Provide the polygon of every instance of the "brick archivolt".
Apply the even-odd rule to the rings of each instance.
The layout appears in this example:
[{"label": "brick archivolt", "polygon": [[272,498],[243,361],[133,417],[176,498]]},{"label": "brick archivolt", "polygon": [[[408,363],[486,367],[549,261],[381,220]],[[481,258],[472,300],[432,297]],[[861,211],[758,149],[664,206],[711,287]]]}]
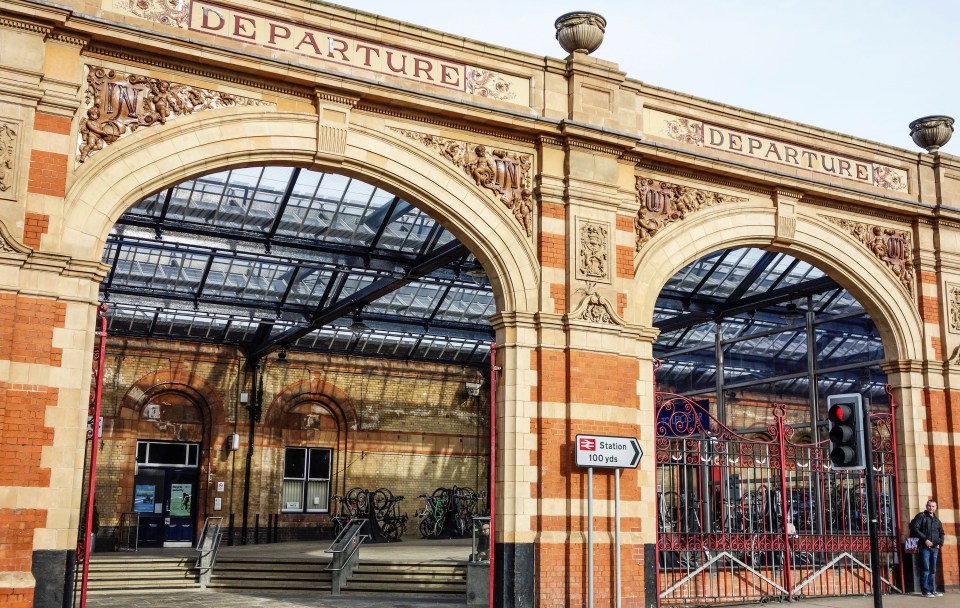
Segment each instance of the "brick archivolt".
[{"label": "brick archivolt", "polygon": [[269,111],[245,106],[187,116],[168,124],[139,131],[99,152],[80,167],[67,191],[61,233],[44,235],[46,247],[77,258],[99,260],[110,228],[124,211],[145,196],[201,174],[255,164],[287,164],[340,173],[372,182],[414,203],[445,223],[480,260],[490,276],[499,310],[537,310],[539,271],[535,250],[513,218],[497,210],[499,203],[479,192],[465,173],[425,153],[400,135],[386,134],[381,118],[352,113],[342,158],[318,160],[317,115]]}]

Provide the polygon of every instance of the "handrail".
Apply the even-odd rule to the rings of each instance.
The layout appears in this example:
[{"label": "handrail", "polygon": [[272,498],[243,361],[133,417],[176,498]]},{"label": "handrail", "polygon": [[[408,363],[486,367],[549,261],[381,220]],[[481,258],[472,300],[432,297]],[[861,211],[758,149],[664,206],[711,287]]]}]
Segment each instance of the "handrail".
[{"label": "handrail", "polygon": [[198,570],[199,581],[202,587],[206,587],[212,577],[212,572],[215,566],[219,548],[223,537],[222,528],[223,516],[211,516],[206,518],[203,528],[195,549],[199,553],[195,566]]},{"label": "handrail", "polygon": [[324,571],[332,572],[331,589],[331,595],[340,595],[341,589],[352,575],[358,564],[360,547],[370,536],[361,534],[363,527],[368,521],[367,519],[352,520],[337,536],[325,552],[332,554],[333,558]]}]

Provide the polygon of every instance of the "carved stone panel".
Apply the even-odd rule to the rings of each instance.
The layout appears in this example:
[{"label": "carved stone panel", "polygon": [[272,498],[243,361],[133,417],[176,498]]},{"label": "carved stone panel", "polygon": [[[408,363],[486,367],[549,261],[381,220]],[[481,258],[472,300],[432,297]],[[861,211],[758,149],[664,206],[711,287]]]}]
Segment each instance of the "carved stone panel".
[{"label": "carved stone panel", "polygon": [[5,199],[16,200],[16,189],[18,164],[18,143],[21,130],[19,123],[6,121],[0,121],[0,198]]},{"label": "carved stone panel", "polygon": [[701,209],[721,203],[734,202],[746,202],[748,199],[661,181],[655,179],[637,176],[636,181],[637,198],[640,205],[634,224],[636,236],[636,251],[640,250],[656,233],[669,224],[684,220],[688,215]]},{"label": "carved stone panel", "polygon": [[584,281],[611,283],[610,262],[611,258],[610,249],[610,224],[598,222],[577,218],[577,234],[576,255],[577,259],[576,278]]},{"label": "carved stone panel", "polygon": [[595,283],[588,283],[586,289],[577,289],[578,294],[583,292],[584,296],[576,309],[571,312],[569,318],[592,323],[619,326],[625,325],[625,320],[618,315],[614,306],[608,299],[595,290]]},{"label": "carved stone panel", "polygon": [[915,272],[913,258],[912,238],[909,232],[828,216],[821,216],[832,223],[844,229],[883,262],[888,269],[893,273],[908,292],[913,296],[914,288]]},{"label": "carved stone panel", "polygon": [[960,333],[960,285],[948,283],[946,285],[947,303],[948,329],[954,333]]},{"label": "carved stone panel", "polygon": [[80,123],[77,160],[78,164],[84,162],[93,154],[139,129],[165,123],[175,118],[207,110],[240,106],[273,106],[269,102],[237,96],[226,92],[216,91],[130,73],[125,73],[105,68],[87,66],[87,85],[84,108],[85,114]]},{"label": "carved stone panel", "polygon": [[429,149],[460,169],[491,197],[500,202],[508,209],[527,235],[532,236],[533,205],[532,190],[532,166],[533,156],[497,148],[488,149],[484,144],[470,143],[394,127],[390,128]]}]

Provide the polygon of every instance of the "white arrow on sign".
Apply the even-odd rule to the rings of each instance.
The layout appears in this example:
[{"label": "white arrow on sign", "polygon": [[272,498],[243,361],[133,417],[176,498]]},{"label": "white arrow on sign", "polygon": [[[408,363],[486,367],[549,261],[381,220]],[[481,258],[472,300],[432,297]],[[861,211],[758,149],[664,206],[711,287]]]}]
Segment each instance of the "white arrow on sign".
[{"label": "white arrow on sign", "polygon": [[582,467],[627,468],[636,468],[642,456],[642,450],[637,439],[628,437],[582,435],[576,435],[576,465]]}]

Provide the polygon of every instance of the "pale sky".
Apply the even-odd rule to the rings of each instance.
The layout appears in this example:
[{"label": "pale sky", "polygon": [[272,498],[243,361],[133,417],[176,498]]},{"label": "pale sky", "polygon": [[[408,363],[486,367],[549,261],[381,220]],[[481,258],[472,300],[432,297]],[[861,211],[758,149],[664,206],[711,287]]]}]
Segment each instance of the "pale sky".
[{"label": "pale sky", "polygon": [[[475,2],[424,0],[342,0],[339,4],[446,32],[542,56],[561,58],[566,55],[555,40],[554,19],[567,12],[584,9],[602,14],[608,21],[604,44],[592,55],[616,63],[630,78],[723,103],[919,152],[909,137],[908,123],[919,117],[943,113],[960,121],[960,0],[511,0],[486,0]],[[960,157],[960,133],[942,151]]]}]

